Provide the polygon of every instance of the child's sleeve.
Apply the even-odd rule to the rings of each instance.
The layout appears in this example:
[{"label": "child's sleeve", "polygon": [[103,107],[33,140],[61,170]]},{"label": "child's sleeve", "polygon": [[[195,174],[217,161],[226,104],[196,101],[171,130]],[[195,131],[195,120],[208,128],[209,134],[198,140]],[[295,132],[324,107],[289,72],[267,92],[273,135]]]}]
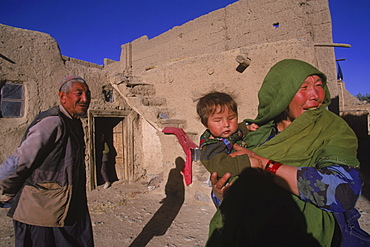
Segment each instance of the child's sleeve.
[{"label": "child's sleeve", "polygon": [[210,173],[217,172],[219,177],[222,177],[226,172],[230,172],[232,177],[240,174],[242,170],[246,168],[251,166],[248,155],[239,155],[233,158],[229,155],[228,149],[226,145],[221,141],[210,144],[206,145],[205,144],[202,148],[200,156],[200,160],[202,163]]},{"label": "child's sleeve", "polygon": [[240,129],[245,137],[250,131],[247,127],[246,124],[247,123],[243,121],[243,122],[238,123],[238,124],[239,131]]}]

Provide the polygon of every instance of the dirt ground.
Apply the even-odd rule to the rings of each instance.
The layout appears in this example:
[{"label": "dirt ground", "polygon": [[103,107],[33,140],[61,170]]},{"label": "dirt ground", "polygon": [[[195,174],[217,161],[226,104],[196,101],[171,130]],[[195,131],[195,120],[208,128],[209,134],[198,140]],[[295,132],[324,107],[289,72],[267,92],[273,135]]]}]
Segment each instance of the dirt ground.
[{"label": "dirt ground", "polygon": [[[167,183],[165,188],[156,188],[150,187],[145,183],[126,184],[122,182],[116,182],[109,189],[103,189],[102,185],[95,190],[88,192],[88,197],[94,233],[95,245],[101,247],[144,246],[168,246],[172,247],[181,246],[204,246],[207,236],[209,222],[215,211],[213,204],[204,193],[197,193],[191,186],[185,187],[181,184],[176,185]],[[365,179],[363,194],[358,203],[357,207],[361,214],[360,223],[363,229],[370,233],[370,173],[369,160],[370,154],[367,150],[370,145],[369,139],[360,141],[359,158],[363,165],[363,172]],[[8,209],[1,208],[0,213],[0,246],[14,246],[14,237],[11,219],[6,216]],[[201,186],[209,188],[207,183],[203,182]]]},{"label": "dirt ground", "polygon": [[[193,199],[185,200],[183,204],[181,198],[165,198],[164,194],[154,191],[149,191],[147,186],[139,183],[135,184],[114,183],[111,188],[105,189],[101,187],[88,193],[89,203],[94,233],[95,245],[99,247],[147,246],[167,246],[171,247],[182,246],[196,247],[204,245],[207,238],[208,224],[215,210],[211,202],[203,202]],[[7,209],[0,209],[0,238],[1,246],[14,246],[14,237],[11,219],[6,216]],[[359,200],[358,207],[362,215],[360,222],[364,230],[370,232],[370,202],[363,197]]]},{"label": "dirt ground", "polygon": [[[211,202],[201,201],[189,198],[189,199],[176,195],[166,195],[159,189],[150,190],[146,184],[139,183],[131,184],[127,184],[116,182],[110,188],[105,189],[101,186],[97,189],[88,193],[89,206],[92,220],[95,243],[97,247],[147,246],[204,246],[207,236],[208,224],[215,210],[214,206]],[[11,218],[5,216],[8,210],[2,208],[0,211],[0,246],[14,246],[14,237]]]}]

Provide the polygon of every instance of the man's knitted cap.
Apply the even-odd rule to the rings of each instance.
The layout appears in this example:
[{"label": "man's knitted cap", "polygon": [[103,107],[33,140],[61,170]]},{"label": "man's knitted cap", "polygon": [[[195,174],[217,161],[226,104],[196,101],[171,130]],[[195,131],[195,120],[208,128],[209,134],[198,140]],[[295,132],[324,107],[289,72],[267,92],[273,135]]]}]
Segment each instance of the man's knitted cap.
[{"label": "man's knitted cap", "polygon": [[84,79],[82,77],[74,75],[69,75],[65,77],[60,81],[59,86],[59,91],[60,91],[63,85],[69,81],[79,81],[85,83],[86,83]]}]

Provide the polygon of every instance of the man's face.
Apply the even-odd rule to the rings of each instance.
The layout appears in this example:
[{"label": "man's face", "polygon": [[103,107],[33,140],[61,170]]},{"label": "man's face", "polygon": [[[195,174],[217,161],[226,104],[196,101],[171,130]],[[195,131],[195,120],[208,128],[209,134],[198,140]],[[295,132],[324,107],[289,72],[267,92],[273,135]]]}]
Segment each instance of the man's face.
[{"label": "man's face", "polygon": [[91,99],[89,87],[85,83],[79,82],[74,82],[72,85],[71,89],[66,93],[62,92],[59,92],[59,95],[60,101],[62,105],[73,118],[76,118],[85,117],[90,103],[90,97]]}]

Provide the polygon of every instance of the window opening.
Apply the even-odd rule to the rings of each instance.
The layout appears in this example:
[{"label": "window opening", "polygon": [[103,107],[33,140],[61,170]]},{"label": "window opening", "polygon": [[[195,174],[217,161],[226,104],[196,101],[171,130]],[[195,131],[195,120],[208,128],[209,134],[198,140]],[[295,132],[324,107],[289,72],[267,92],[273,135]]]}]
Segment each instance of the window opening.
[{"label": "window opening", "polygon": [[1,90],[0,91],[0,117],[7,118],[18,117],[22,117],[24,113],[24,93],[23,84],[19,83],[11,83],[5,82],[7,83],[0,83]]},{"label": "window opening", "polygon": [[114,101],[113,94],[113,90],[109,89],[107,89],[103,87],[103,88],[102,92],[104,96],[104,100],[107,102],[112,103]]}]

